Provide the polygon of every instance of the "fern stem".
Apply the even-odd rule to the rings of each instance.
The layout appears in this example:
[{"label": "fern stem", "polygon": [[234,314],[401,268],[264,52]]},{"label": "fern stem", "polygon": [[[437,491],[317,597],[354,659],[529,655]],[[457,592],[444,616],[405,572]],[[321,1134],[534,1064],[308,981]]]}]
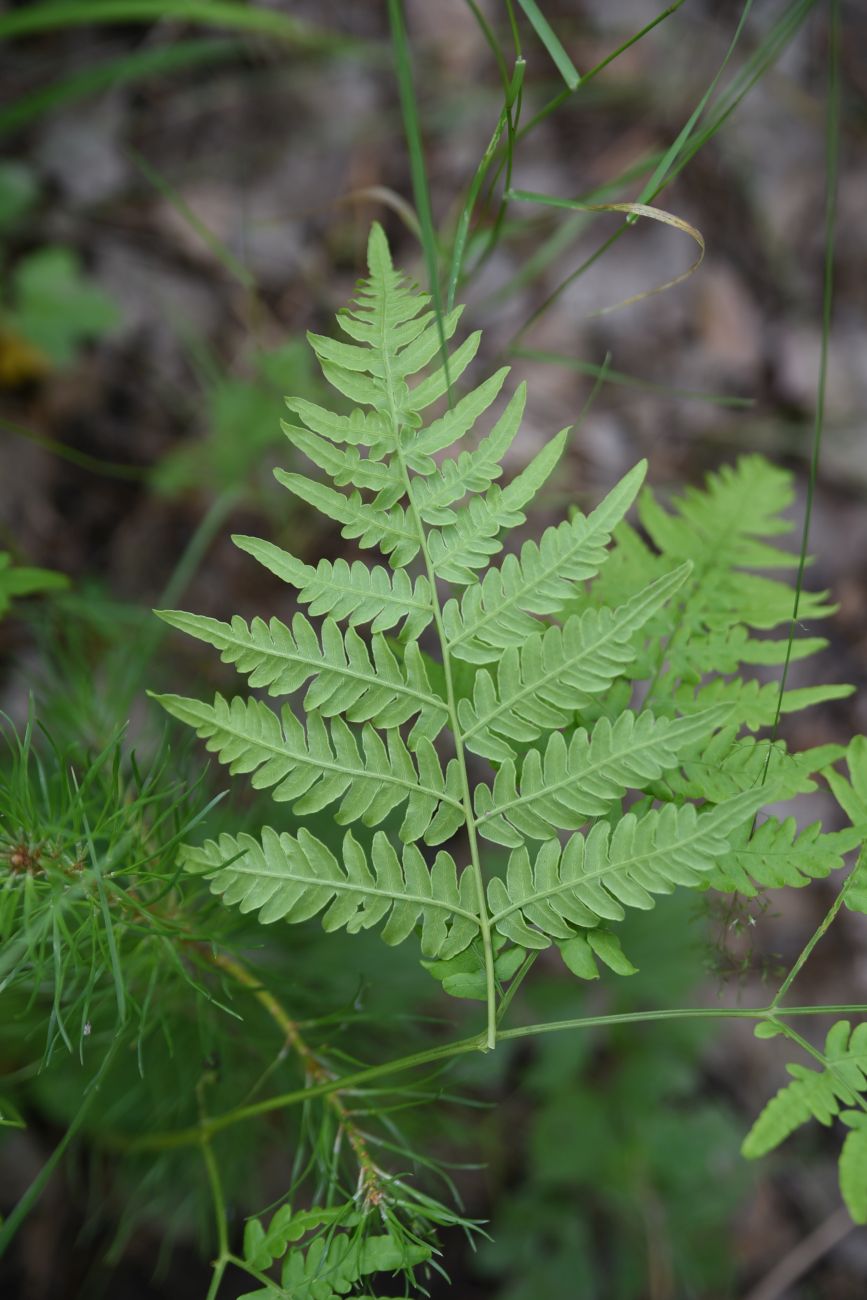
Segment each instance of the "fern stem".
[{"label": "fern stem", "polygon": [[806,944],[780,986],[772,1002],[772,1009],[776,1009],[808,959],[816,945],[827,932],[841,909],[849,889],[867,858],[867,849],[862,849],[855,866],[845,881],[826,915]]},{"label": "fern stem", "polygon": [[213,1270],[210,1285],[207,1293],[206,1300],[216,1300],[229,1260],[222,1255],[213,1262]]},{"label": "fern stem", "polygon": [[500,1001],[497,1013],[498,1024],[502,1021],[518,990],[539,956],[539,950],[532,950],[527,956],[519,969],[510,982],[508,988]]},{"label": "fern stem", "polygon": [[[496,1046],[497,1028],[496,987],[492,938],[466,759],[458,718],[448,641],[445,630],[436,582],[436,575],[431,558],[424,526],[415,500],[410,476],[401,445],[402,426],[398,414],[395,380],[392,371],[392,359],[387,337],[386,314],[383,310],[379,348],[383,364],[383,377],[394,441],[394,453],[400,466],[410,513],[415,527],[431,593],[431,611],[440,645],[446,690],[446,703],[460,772],[462,803],[478,903],[480,935],[482,941],[486,984],[486,1006],[487,1010],[486,1049],[491,1050]],[[396,0],[391,10],[393,19],[403,19],[400,7]]]},{"label": "fern stem", "polygon": [[[368,1067],[349,1075],[244,1106],[211,1118],[206,1126],[209,1135],[270,1112],[298,1105],[335,1091],[356,1089],[373,1080],[455,1058],[484,1048],[487,1037],[484,1033],[437,1046],[400,1059]],[[515,1040],[547,1033],[610,1027],[628,1024],[693,1019],[727,1019],[770,1020],[782,1024],[782,1018],[821,1015],[867,1015],[867,1004],[835,1004],[830,1005],[777,1008],[686,1008],[610,1014],[524,1026],[498,1031],[498,1040]],[[102,1133],[97,1142],[106,1148],[132,1151],[172,1149],[196,1144],[201,1141],[201,1129],[197,1127],[151,1134],[131,1140],[116,1134]]]},{"label": "fern stem", "polygon": [[[203,1137],[200,1147],[202,1156],[206,1168],[213,1206],[218,1242],[218,1257],[214,1264],[214,1277],[211,1290],[216,1294],[216,1287],[225,1268],[228,1254],[228,1236],[225,1200],[218,1167],[211,1146],[209,1137]],[[206,1122],[205,1116],[202,1122]]]},{"label": "fern stem", "polygon": [[[239,961],[225,953],[209,951],[200,945],[199,950],[205,953],[209,961],[251,992],[256,1000],[282,1031],[286,1041],[302,1062],[305,1074],[316,1086],[329,1085],[335,1078],[316,1056],[301,1034],[297,1023],[262,982]],[[365,1208],[381,1205],[387,1197],[381,1174],[370,1154],[366,1139],[352,1118],[344,1103],[339,1090],[322,1092],[324,1099],[335,1113],[339,1127],[351,1147],[360,1171],[360,1180]]]},{"label": "fern stem", "polygon": [[431,590],[431,605],[434,623],[440,643],[446,690],[446,701],[461,781],[462,800],[472,869],[475,880],[479,912],[478,917],[483,950],[486,985],[487,1028],[486,1048],[491,1051],[496,1045],[497,1025],[496,985],[490,920],[488,912],[465,750],[458,720],[448,639],[445,631],[436,583],[436,577],[429,551],[424,527],[414,500],[411,480],[400,446],[399,434],[396,423],[396,452],[403,474],[409,507],[417,529],[421,552]]}]

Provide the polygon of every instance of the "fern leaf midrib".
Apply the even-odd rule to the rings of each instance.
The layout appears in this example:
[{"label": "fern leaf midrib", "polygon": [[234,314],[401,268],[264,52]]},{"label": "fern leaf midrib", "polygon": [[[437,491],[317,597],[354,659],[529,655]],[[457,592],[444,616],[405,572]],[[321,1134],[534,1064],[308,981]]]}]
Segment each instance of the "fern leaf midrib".
[{"label": "fern leaf midrib", "polygon": [[[402,609],[415,609],[424,613],[432,613],[431,605],[412,596],[405,598],[395,594],[392,590],[379,591],[378,589],[367,594],[374,596],[379,603],[395,605]],[[326,586],[352,596],[358,596],[358,588],[338,581],[329,575]],[[312,604],[319,597],[313,597],[308,603]],[[319,579],[319,583],[325,583],[324,579]],[[314,585],[311,581],[310,586]]]},{"label": "fern leaf midrib", "polygon": [[[534,792],[519,796],[509,802],[493,806],[476,821],[480,824],[497,816],[505,816],[516,807],[540,799],[544,799],[567,786],[574,784],[576,778],[574,773],[568,773],[563,779]],[[582,781],[599,772],[613,762],[644,750],[659,745],[659,737],[650,732],[647,739],[639,744],[631,744],[617,751],[613,751],[600,760],[583,769],[580,774]],[[592,733],[587,739],[592,743]]]},{"label": "fern leaf midrib", "polygon": [[455,755],[460,775],[462,795],[461,807],[463,811],[478,902],[478,917],[474,918],[479,926],[483,946],[486,983],[487,1029],[487,1045],[490,1050],[496,1046],[496,989],[491,928],[484,878],[482,872],[467,764],[458,719],[448,642],[444,628],[434,569],[427,543],[427,536],[415,501],[411,478],[400,443],[400,430],[395,399],[391,352],[383,313],[380,335],[385,383],[394,435],[395,453],[401,466],[411,515],[415,525],[431,594],[431,609],[441,649],[449,718],[455,744]]},{"label": "fern leaf midrib", "polygon": [[245,742],[284,758],[290,757],[302,765],[310,766],[322,771],[330,771],[355,779],[362,778],[404,788],[414,793],[419,792],[434,798],[439,802],[462,808],[462,804],[442,790],[432,788],[417,782],[413,782],[389,773],[372,773],[365,767],[361,766],[354,768],[312,757],[308,754],[296,752],[273,744],[263,739],[251,737],[248,733],[222,722],[218,725],[221,731]]},{"label": "fern leaf midrib", "polygon": [[[672,845],[658,846],[649,852],[640,854],[624,860],[614,865],[608,864],[587,872],[583,872],[576,880],[537,892],[491,915],[491,922],[494,926],[509,916],[550,897],[556,896],[581,887],[584,883],[622,872],[639,864],[646,864],[656,858],[662,857],[671,852]],[[686,838],[677,840],[677,848],[685,847],[701,838],[707,833],[699,820],[695,833]]]}]

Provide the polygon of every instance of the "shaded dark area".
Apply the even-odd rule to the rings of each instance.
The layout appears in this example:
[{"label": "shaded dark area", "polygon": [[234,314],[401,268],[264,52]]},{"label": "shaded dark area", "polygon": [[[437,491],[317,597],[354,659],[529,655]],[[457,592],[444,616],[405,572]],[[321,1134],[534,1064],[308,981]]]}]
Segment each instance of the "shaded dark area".
[{"label": "shaded dark area", "polygon": [[[283,393],[321,397],[304,331],[333,332],[333,313],[353,294],[371,219],[383,221],[398,263],[425,282],[424,258],[404,211],[414,198],[384,6],[334,1],[266,6],[344,40],[305,50],[263,34],[210,30],[170,17],[143,25],[88,25],[6,40],[0,48],[0,266],[0,546],[18,562],[67,574],[69,592],[20,606],[0,627],[0,708],[21,727],[34,691],[51,717],[97,752],[129,715],[131,744],[155,725],[143,689],[222,689],[229,671],[154,621],[149,609],[172,603],[220,618],[291,613],[285,587],[230,544],[229,533],[265,535],[306,561],[361,554],[273,482],[271,467],[301,462],[279,431]],[[790,546],[798,546],[807,496],[822,345],[829,7],[756,4],[719,84],[746,74],[783,16],[805,12],[743,100],[655,202],[704,236],[706,259],[694,276],[660,293],[695,257],[690,236],[661,222],[640,221],[583,275],[567,283],[619,219],[511,202],[498,243],[474,266],[497,205],[483,189],[470,242],[464,325],[485,330],[476,376],[508,363],[529,386],[528,412],[506,468],[516,473],[555,430],[577,422],[603,363],[610,366],[531,522],[534,527],[594,503],[642,456],[663,494],[753,450],[795,472],[798,500]],[[746,1021],[719,1028],[620,1031],[585,1042],[558,1035],[462,1062],[434,1086],[496,1107],[417,1111],[407,1123],[452,1171],[470,1219],[489,1220],[493,1241],[468,1246],[455,1228],[443,1240],[452,1289],[431,1274],[430,1296],[522,1300],[549,1294],[585,1300],[857,1300],[867,1289],[866,1232],[840,1225],[834,1140],[805,1134],[760,1168],[740,1163],[737,1147],[758,1110],[784,1077],[789,1045],[755,1040]],[[833,593],[828,649],[791,681],[852,682],[856,694],[783,722],[793,749],[840,742],[867,728],[867,356],[865,210],[867,203],[867,15],[855,1],[840,5],[840,129],[833,318],[807,585]],[[633,199],[720,69],[742,12],[741,5],[689,0],[517,144],[513,188],[600,203]],[[0,1268],[0,1292],[12,1300],[171,1300],[208,1294],[209,1231],[190,1212],[169,1251],[159,1204],[117,1245],[125,1183],[109,1154],[82,1143],[50,1184]],[[765,1001],[835,897],[831,881],[743,903],[676,900],[630,923],[648,976],[640,995],[614,989],[614,1008]],[[445,250],[503,103],[496,63],[470,7],[461,0],[406,0],[432,202]],[[389,992],[356,1000],[388,1022],[381,1040],[350,1020],[335,1038],[348,1059],[387,1059],[436,1038],[442,1022],[403,1033],[399,1016],[416,1010],[469,1034],[474,1007],[442,1000],[404,949],[388,954]],[[350,1007],[359,987],[375,989],[382,961],[376,942],[318,935],[282,952],[277,968],[307,1015]],[[542,6],[579,70],[593,68],[657,12],[636,0],[560,0]],[[867,939],[862,916],[843,915],[798,982],[804,1004],[867,1001]],[[0,1146],[0,1210],[7,1213],[64,1132],[48,1089],[29,1126]],[[538,986],[521,992],[529,1022],[592,1013],[609,1004],[595,987],[582,995],[541,959]],[[232,1207],[234,1229],[280,1194],[295,1130],[275,1123],[271,1163],[252,1178],[260,1199]],[[563,88],[555,67],[522,17],[527,64],[524,122]],[[98,66],[108,70],[96,91],[40,108],[34,97]],[[788,1280],[758,1285],[816,1232],[814,1256]],[[508,23],[500,4],[480,5],[508,52]],[[830,797],[804,799],[804,821],[836,815]],[[256,820],[256,803],[239,796],[220,815]],[[252,1289],[228,1273],[219,1300]],[[140,75],[116,71],[133,57],[156,61]],[[203,799],[226,787],[212,769]],[[177,68],[158,65],[170,50],[184,51]]]}]

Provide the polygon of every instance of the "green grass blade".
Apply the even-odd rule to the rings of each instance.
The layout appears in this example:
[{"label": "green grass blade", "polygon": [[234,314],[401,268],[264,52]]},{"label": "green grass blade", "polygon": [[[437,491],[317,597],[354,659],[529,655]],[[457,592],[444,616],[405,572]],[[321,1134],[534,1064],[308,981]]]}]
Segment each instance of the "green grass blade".
[{"label": "green grass blade", "polygon": [[[690,159],[714,135],[762,73],[779,54],[798,29],[815,0],[803,0],[785,12],[750,61],[750,77],[738,79],[738,92],[735,98],[730,97],[711,123],[689,143],[697,121],[724,69],[730,60],[742,33],[745,20],[753,0],[746,0],[741,16],[720,68],[713,81],[673,144],[656,166],[653,175],[656,179],[652,186],[650,181],[642,188],[640,202],[649,202],[676,177]],[[626,221],[568,276],[557,287],[525,322],[512,341],[513,347],[574,281],[582,275],[616,243],[633,223],[634,218],[628,216]]]},{"label": "green grass blade", "polygon": [[581,82],[581,77],[556,34],[534,0],[517,0],[520,6],[561,75],[569,90],[574,91]]},{"label": "green grass blade", "polygon": [[192,210],[182,197],[160,173],[138,153],[130,148],[126,153],[145,178],[175,209],[186,223],[202,241],[231,277],[237,280],[248,292],[256,292],[256,281],[250,272],[228,248]]},{"label": "green grass blade", "polygon": [[499,75],[505,93],[510,81],[507,62],[504,56],[491,26],[479,8],[475,0],[467,0],[468,5],[484,38],[490,49],[497,65]]},{"label": "green grass blade", "polygon": [[723,407],[748,408],[755,406],[754,399],[680,388],[655,383],[608,367],[569,356],[549,351],[525,348],[517,348],[512,351],[513,356],[557,365],[614,385],[645,392],[652,392],[665,397],[698,401]]},{"label": "green grass blade", "polygon": [[[663,209],[637,202],[588,205],[581,202],[533,192],[514,190],[507,196],[513,199],[565,210],[585,212],[621,212],[627,214],[628,222],[643,217],[671,226],[688,235],[698,247],[698,254],[687,270],[649,290],[643,291],[593,313],[597,317],[640,301],[671,288],[689,278],[700,266],[705,256],[705,240],[700,231],[690,223]],[[578,274],[574,272],[526,322],[513,341],[513,345]],[[578,269],[585,269],[602,255],[629,226],[623,225]]]},{"label": "green grass blade", "polygon": [[716,88],[739,42],[752,7],[753,0],[745,0],[739,21],[725,55],[715,75],[682,129],[657,165],[639,196],[638,202],[651,202],[665,185],[667,173],[687,143],[697,122]]},{"label": "green grass blade", "polygon": [[[579,84],[583,87],[633,45],[680,8],[686,0],[676,0],[659,13],[644,26],[621,44],[581,77]],[[518,134],[519,139],[523,138],[572,96],[575,88],[568,88],[558,93],[523,126]]]},{"label": "green grass blade", "polygon": [[421,228],[423,250],[440,340],[440,348],[449,396],[451,401],[451,386],[448,369],[448,358],[443,323],[443,305],[439,274],[439,249],[433,218],[418,111],[413,81],[412,60],[405,25],[402,0],[388,0],[388,11],[403,122],[409,157],[414,200]]},{"label": "green grass blade", "polygon": [[0,421],[0,431],[23,438],[53,455],[89,472],[106,477],[132,481],[141,481],[147,477],[148,470],[143,466],[111,462],[88,454],[59,441],[6,421]]},{"label": "green grass blade", "polygon": [[803,24],[818,0],[798,0],[795,4],[783,14],[729,85],[720,94],[715,113],[711,115],[704,129],[696,132],[692,140],[669,169],[664,183],[668,184],[677,177],[688,163],[721,128],[753,87],[779,57]]},{"label": "green grass blade", "polygon": [[235,57],[243,47],[239,41],[230,39],[204,38],[179,41],[163,47],[142,50],[89,68],[27,94],[0,110],[0,132],[12,131],[64,104],[87,98],[105,90],[127,85],[146,78],[202,65],[227,61]]},{"label": "green grass blade", "polygon": [[347,38],[324,32],[305,22],[277,12],[252,5],[232,3],[227,0],[70,0],[69,4],[55,1],[17,9],[0,17],[0,39],[31,35],[52,30],[98,23],[122,24],[155,22],[169,19],[248,31],[269,36],[311,49],[331,49],[353,43]]},{"label": "green grass blade", "polygon": [[524,60],[517,60],[507,91],[506,101],[488,145],[476,170],[457,223],[446,297],[446,311],[452,310],[462,267],[472,214],[483,183],[495,156],[501,137],[511,121],[512,108],[520,94],[525,66]]},{"label": "green grass blade", "polygon": [[826,117],[826,149],[825,228],[820,356],[811,454],[792,617],[789,629],[786,657],[781,675],[779,696],[772,734],[775,739],[780,720],[798,620],[800,601],[807,562],[810,531],[824,432],[829,350],[832,318],[834,266],[837,218],[837,198],[839,171],[840,105],[840,0],[832,0],[831,7],[828,61],[828,87]]}]

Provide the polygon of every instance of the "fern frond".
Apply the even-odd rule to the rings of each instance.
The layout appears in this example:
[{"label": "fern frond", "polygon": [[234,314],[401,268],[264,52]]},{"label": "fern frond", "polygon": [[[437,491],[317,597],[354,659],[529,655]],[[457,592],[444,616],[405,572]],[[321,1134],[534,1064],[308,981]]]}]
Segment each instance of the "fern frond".
[{"label": "fern frond", "polygon": [[379,410],[365,411],[356,407],[348,414],[338,414],[305,399],[288,397],[284,400],[288,408],[298,415],[309,431],[334,442],[354,446],[377,447],[387,443],[390,431],[386,416]]},{"label": "fern frond", "polygon": [[849,1021],[837,1021],[827,1033],[823,1053],[817,1053],[823,1068],[816,1070],[796,1063],[786,1066],[794,1081],[784,1087],[766,1104],[741,1145],[742,1154],[749,1159],[759,1158],[774,1149],[812,1118],[827,1127],[838,1117],[850,1128],[839,1157],[839,1184],[844,1201],[855,1223],[867,1223],[867,1021],[852,1029]]},{"label": "fern frond", "polygon": [[[778,710],[783,715],[799,711],[817,704],[850,697],[855,689],[849,685],[836,684],[790,689],[780,694],[779,685],[774,682],[760,683],[756,680],[748,680],[738,677],[731,680],[712,678],[697,689],[688,684],[673,688],[669,697],[678,711],[685,713],[701,710],[717,705],[728,705],[732,721],[753,730],[774,726]],[[665,696],[666,692],[657,688],[653,697]]]},{"label": "fern frond", "polygon": [[[589,515],[577,514],[488,567],[560,461],[568,431],[558,433],[509,481],[502,466],[520,426],[526,395],[523,385],[503,403],[504,369],[427,415],[476,355],[478,334],[443,355],[459,327],[458,309],[438,322],[427,297],[393,268],[383,230],[375,225],[368,244],[368,276],[339,322],[345,337],[308,336],[327,380],[357,408],[342,415],[290,398],[286,435],[328,481],[278,470],[281,483],[340,525],[344,536],[389,555],[391,569],[341,559],[310,565],[258,538],[238,537],[236,543],[294,588],[304,610],[286,623],[167,614],[167,621],[201,639],[272,695],[303,693],[304,722],[286,704],[279,715],[260,700],[216,698],[213,704],[163,696],[167,710],[192,725],[221,760],[303,816],[334,805],[336,822],[377,828],[400,809],[402,844],[440,844],[462,831],[470,863],[458,880],[453,860],[441,854],[430,868],[415,847],[391,847],[382,831],[364,849],[349,836],[341,863],[308,833],[220,842],[197,859],[230,901],[294,921],[324,911],[326,925],[357,929],[382,920],[387,938],[421,926],[424,948],[452,992],[485,996],[488,1045],[495,1045],[499,983],[516,976],[527,950],[557,943],[570,970],[591,979],[598,958],[622,974],[633,970],[608,925],[680,884],[754,892],[757,885],[801,884],[836,867],[861,828],[829,835],[772,818],[753,828],[752,819],[764,802],[815,789],[814,773],[842,756],[834,745],[797,756],[739,734],[776,721],[778,685],[739,677],[743,665],[775,666],[789,653],[787,637],[764,634],[791,621],[793,590],[759,571],[792,569],[794,559],[775,545],[792,492],[789,476],[749,457],[663,509],[645,489],[638,504],[644,536],[624,522],[647,468],[638,464]],[[831,685],[785,692],[784,712],[849,693]],[[479,837],[512,850],[504,877],[490,877],[479,856]],[[489,785],[478,781],[466,758],[471,751],[495,766]],[[822,595],[805,593],[802,617],[822,617],[830,608]],[[817,652],[825,642],[814,636],[796,646],[795,659]],[[618,806],[629,790],[644,796],[625,816]],[[474,431],[494,411],[486,437]]]},{"label": "fern frond", "polygon": [[560,830],[579,829],[588,819],[606,816],[627,789],[641,789],[675,765],[679,753],[702,738],[725,718],[725,711],[713,711],[674,721],[626,711],[613,723],[603,716],[589,733],[581,727],[567,740],[560,731],[553,734],[543,752],[532,748],[524,757],[519,778],[514,760],[506,758],[500,767],[492,789],[481,783],[475,790],[475,808],[478,830],[485,838],[509,847],[519,847],[525,838],[545,840]]},{"label": "fern frond", "polygon": [[[342,1300],[365,1276],[379,1272],[394,1272],[400,1269],[409,1269],[429,1258],[432,1252],[429,1247],[409,1241],[398,1244],[392,1236],[382,1235],[360,1237],[356,1232],[317,1236],[305,1247],[296,1247],[289,1251],[283,1263],[279,1288],[273,1284],[266,1290],[253,1293],[239,1300]],[[367,1293],[368,1300],[377,1299]]]},{"label": "fern frond", "polygon": [[475,357],[481,340],[481,331],[476,331],[467,337],[449,358],[448,367],[441,365],[411,388],[411,404],[414,413],[418,415],[444,396],[449,390],[449,386],[457,382]]},{"label": "fern frond", "polygon": [[828,1032],[823,1053],[824,1067],[820,1072],[798,1064],[786,1066],[794,1081],[778,1092],[765,1106],[742,1144],[742,1154],[749,1159],[761,1157],[775,1148],[812,1117],[827,1127],[840,1112],[841,1105],[852,1106],[867,1089],[867,1023],[858,1024],[853,1032],[848,1021],[838,1021]]},{"label": "fern frond", "polygon": [[680,586],[690,570],[687,564],[653,583],[618,609],[590,609],[569,619],[562,628],[555,626],[527,638],[521,648],[506,649],[497,670],[496,681],[484,667],[475,676],[472,700],[461,700],[457,709],[465,744],[474,752],[500,763],[514,755],[512,742],[533,742],[542,732],[564,725],[590,698],[604,691],[635,657],[634,635]]},{"label": "fern frond", "polygon": [[693,805],[653,810],[640,817],[628,812],[613,828],[605,821],[596,821],[587,835],[573,834],[562,850],[558,840],[547,840],[532,863],[527,848],[518,848],[510,855],[505,881],[496,877],[489,882],[488,893],[492,926],[514,942],[528,949],[548,947],[551,940],[569,940],[578,928],[593,928],[603,921],[622,921],[625,907],[652,908],[654,894],[669,894],[676,885],[694,886],[702,882],[728,848],[730,835],[767,800],[767,792],[745,792],[701,815]]},{"label": "fern frond", "polygon": [[733,836],[730,850],[718,863],[709,881],[713,888],[731,892],[736,891],[749,897],[758,893],[757,888],[803,887],[813,879],[822,879],[843,866],[843,855],[859,845],[865,836],[865,826],[822,834],[821,823],[814,823],[799,832],[795,819],[791,816],[783,821],[770,817],[758,825],[751,834],[749,826],[745,826]]},{"label": "fern frond", "polygon": [[247,834],[227,835],[184,851],[185,868],[209,879],[211,890],[244,913],[256,911],[262,923],[305,921],[323,912],[322,925],[327,932],[345,928],[350,934],[382,924],[382,940],[391,945],[400,944],[421,924],[421,949],[426,956],[448,958],[462,951],[480,931],[474,882],[470,871],[458,873],[452,856],[441,849],[429,867],[415,845],[405,844],[400,859],[384,832],[375,832],[369,856],[349,831],[344,838],[340,859],[303,827],[296,836],[264,828],[261,841]]},{"label": "fern frond", "polygon": [[797,557],[790,552],[769,545],[761,539],[788,534],[794,525],[781,517],[795,499],[791,475],[758,456],[742,456],[735,466],[726,466],[708,475],[705,488],[686,487],[677,499],[674,513],[667,512],[648,494],[640,501],[639,514],[642,523],[660,550],[668,555],[683,558],[700,554],[716,566],[723,562],[730,567],[762,569],[778,567],[797,568]]},{"label": "fern frond", "polygon": [[606,547],[613,531],[631,505],[646,472],[646,462],[642,461],[620,481],[589,517],[577,512],[572,520],[546,529],[538,543],[527,541],[518,556],[508,555],[499,569],[489,569],[480,582],[467,588],[460,601],[449,600],[443,609],[443,619],[451,652],[460,658],[479,664],[498,659],[505,648],[521,645],[527,636],[541,629],[535,614],[558,614],[575,591],[575,584],[596,575],[607,557]]},{"label": "fern frond", "polygon": [[402,624],[401,635],[405,641],[415,640],[434,618],[430,584],[424,575],[412,580],[402,568],[392,572],[380,566],[368,566],[360,561],[348,562],[341,558],[333,562],[323,559],[314,567],[304,563],[284,550],[265,540],[236,534],[232,539],[238,547],[250,554],[284,581],[298,588],[298,600],[309,607],[312,615],[330,615],[353,626],[370,623],[373,632],[384,632]]},{"label": "fern frond", "polygon": [[422,656],[415,641],[407,645],[401,665],[381,633],[372,637],[370,649],[351,627],[344,635],[333,618],[325,618],[319,635],[302,613],[294,616],[291,629],[274,617],[267,623],[257,618],[249,625],[238,615],[229,623],[180,611],[156,611],[166,623],[219,649],[224,662],[235,664],[241,673],[248,673],[251,687],[266,687],[273,696],[289,695],[313,678],[303,700],[305,711],[317,710],[326,719],[342,713],[350,723],[369,722],[379,728],[395,728],[416,717],[409,741],[411,749],[420,736],[433,742],[448,719],[445,702],[433,693]]},{"label": "fern frond", "polygon": [[293,801],[293,810],[299,814],[314,813],[340,799],[335,821],[344,826],[357,820],[374,827],[404,803],[408,806],[399,833],[403,843],[425,837],[427,844],[446,841],[464,820],[459,771],[455,759],[448,763],[445,774],[434,747],[423,737],[418,740],[415,755],[411,756],[397,729],[387,732],[385,741],[370,724],[360,730],[361,751],[356,736],[339,716],[332,718],[328,727],[318,713],[308,715],[306,731],[287,706],[279,717],[261,701],[216,696],[213,705],[172,695],[154,696],[168,712],[194,728],[232,773],[254,773],[251,783],[255,789],[270,789],[276,802]]},{"label": "fern frond", "polygon": [[817,787],[814,775],[843,756],[844,748],[835,744],[825,745],[797,753],[789,753],[783,740],[759,740],[751,736],[738,738],[738,726],[726,726],[686,759],[680,771],[667,776],[666,783],[671,794],[680,798],[699,799],[717,803],[739,792],[756,786],[766,780],[773,784],[777,798],[784,800],[815,791]]},{"label": "fern frond", "polygon": [[[363,458],[355,445],[342,449],[315,433],[282,420],[281,428],[293,446],[297,447],[315,464],[327,473],[338,486],[350,486],[379,493],[376,505],[392,504],[402,495],[403,485],[398,466],[394,463],[376,458],[373,451]],[[388,451],[387,443],[380,442],[376,449],[383,457]]]},{"label": "fern frond", "polygon": [[[756,729],[774,723],[779,692],[774,682],[761,685],[753,680],[721,680],[720,674],[737,674],[742,665],[780,666],[787,658],[788,638],[755,637],[751,634],[789,625],[794,608],[794,587],[752,571],[758,569],[790,569],[796,566],[792,555],[767,541],[791,530],[792,524],[779,516],[791,505],[794,495],[791,475],[753,455],[708,476],[704,489],[688,488],[665,510],[648,490],[639,497],[639,518],[656,552],[626,523],[617,530],[615,550],[590,595],[594,603],[618,603],[639,581],[650,582],[662,568],[689,557],[695,566],[672,611],[648,627],[649,639],[630,675],[652,681],[650,703],[673,699],[681,712],[725,701],[732,705],[732,720]],[[799,620],[825,618],[833,609],[822,594],[802,590],[799,605]],[[786,692],[783,710],[795,711],[836,695],[819,694],[819,687],[806,694]],[[801,660],[823,648],[822,638],[796,638],[791,657]]]},{"label": "fern frond", "polygon": [[[788,638],[758,639],[749,636],[746,627],[738,625],[733,628],[708,629],[707,634],[696,640],[690,639],[685,641],[678,655],[684,677],[697,681],[705,674],[712,672],[725,675],[737,673],[742,665],[776,667],[786,662]],[[792,641],[790,662],[797,662],[821,652],[828,644],[826,639],[819,637],[800,637]],[[793,598],[790,589],[786,588],[791,606]]]},{"label": "fern frond", "polygon": [[[849,775],[848,780],[829,765],[824,775],[833,794],[839,805],[853,824],[867,823],[867,737],[857,736],[852,739],[844,752]],[[836,754],[828,759],[829,764],[836,762],[844,754]]]}]

